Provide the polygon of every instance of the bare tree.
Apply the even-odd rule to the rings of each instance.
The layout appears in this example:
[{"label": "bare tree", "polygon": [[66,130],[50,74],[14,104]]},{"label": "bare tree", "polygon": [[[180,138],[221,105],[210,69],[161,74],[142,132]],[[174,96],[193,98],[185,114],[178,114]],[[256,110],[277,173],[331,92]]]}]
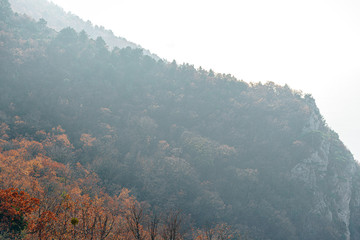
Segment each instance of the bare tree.
[{"label": "bare tree", "polygon": [[160,218],[156,211],[155,212],[151,212],[153,213],[151,214],[147,225],[147,229],[149,233],[150,237],[150,240],[155,240],[158,234],[158,227],[160,222]]},{"label": "bare tree", "polygon": [[170,211],[165,220],[162,232],[162,236],[164,239],[165,240],[177,240],[182,239],[182,235],[180,231],[181,229],[182,218],[181,217],[181,212],[179,211]]},{"label": "bare tree", "polygon": [[134,202],[128,207],[130,208],[126,211],[125,218],[127,225],[130,231],[133,235],[136,240],[142,240],[146,238],[143,235],[142,227],[141,223],[143,220],[144,216],[143,212],[143,208],[138,202]]}]

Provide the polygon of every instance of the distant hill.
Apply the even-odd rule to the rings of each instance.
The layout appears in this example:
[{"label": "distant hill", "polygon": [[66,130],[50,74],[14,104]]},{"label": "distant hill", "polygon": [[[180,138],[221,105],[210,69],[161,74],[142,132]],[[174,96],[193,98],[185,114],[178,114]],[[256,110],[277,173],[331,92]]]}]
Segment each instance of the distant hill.
[{"label": "distant hill", "polygon": [[[48,237],[61,235],[62,229],[66,227],[67,239],[75,239],[74,235],[89,233],[81,228],[89,229],[117,216],[115,225],[124,239],[150,239],[151,216],[160,216],[157,239],[209,239],[209,234],[216,232],[217,239],[299,240],[360,240],[360,170],[352,155],[340,140],[336,132],[329,128],[311,96],[271,82],[265,84],[246,83],[231,76],[195,68],[189,64],[169,63],[144,55],[141,49],[123,48],[109,49],[103,38],[91,39],[84,33],[67,27],[58,32],[48,27],[45,21],[32,19],[12,12],[7,0],[0,0],[0,190],[8,188],[12,179],[16,179],[17,187],[36,197],[43,198],[41,209],[49,209],[36,224],[42,229],[47,229]],[[41,239],[28,229],[36,229],[30,220],[28,225],[25,218],[15,218],[0,227],[15,226],[8,231],[22,232],[29,239]],[[179,234],[172,238],[165,234],[181,213],[182,219]],[[123,188],[129,189],[139,202],[124,211],[124,206],[133,200]],[[0,191],[0,203],[5,202],[14,190]],[[138,232],[130,230],[139,213],[148,216],[139,219]],[[86,207],[92,211],[93,226],[87,222]],[[0,211],[0,222],[6,221],[5,211]],[[6,210],[24,209],[13,205]],[[58,218],[52,216],[53,211],[61,213]],[[112,233],[113,240],[120,235]],[[0,205],[0,210],[8,205]]]},{"label": "distant hill", "polygon": [[[110,48],[118,47],[123,48],[129,47],[134,49],[143,47],[134,43],[128,41],[124,38],[120,37],[114,35],[112,31],[106,29],[102,26],[94,26],[89,20],[85,21],[77,16],[69,12],[65,12],[62,8],[53,3],[46,0],[11,0],[9,1],[14,12],[25,14],[37,20],[42,18],[46,20],[49,27],[59,31],[67,27],[71,27],[80,33],[83,29],[91,38],[96,39],[98,36],[102,37]],[[151,51],[143,49],[144,54],[151,56],[155,59],[159,60],[159,57],[149,52]]]}]

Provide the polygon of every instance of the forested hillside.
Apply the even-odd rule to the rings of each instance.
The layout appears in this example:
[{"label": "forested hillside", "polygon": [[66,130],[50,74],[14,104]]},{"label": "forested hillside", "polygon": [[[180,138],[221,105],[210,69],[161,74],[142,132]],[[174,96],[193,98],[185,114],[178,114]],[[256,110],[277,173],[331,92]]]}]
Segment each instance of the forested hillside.
[{"label": "forested hillside", "polygon": [[0,0],[0,187],[0,226],[2,236],[19,237],[30,239],[147,239],[269,239],[277,240],[360,239],[360,214],[359,169],[351,154],[339,139],[338,135],[327,126],[311,96],[273,83],[246,83],[231,76],[195,68],[189,64],[166,63],[143,54],[141,49],[115,48],[110,51],[102,37],[91,39],[85,31],[77,32],[69,27],[58,32],[47,27],[45,22],[13,13],[7,0]]},{"label": "forested hillside", "polygon": [[[77,16],[69,12],[65,12],[62,8],[47,0],[11,0],[9,1],[14,12],[25,14],[38,21],[38,20],[42,19],[46,21],[48,26],[58,31],[62,30],[63,28],[70,27],[74,28],[76,31],[80,32],[84,30],[90,37],[95,39],[98,37],[102,37],[110,48],[118,47],[123,48],[129,47],[135,49],[142,47],[114,34],[111,30],[107,30],[102,26],[93,25],[89,20],[85,21]],[[147,50],[143,50],[144,54],[152,57],[159,60],[159,57],[151,53]]]}]

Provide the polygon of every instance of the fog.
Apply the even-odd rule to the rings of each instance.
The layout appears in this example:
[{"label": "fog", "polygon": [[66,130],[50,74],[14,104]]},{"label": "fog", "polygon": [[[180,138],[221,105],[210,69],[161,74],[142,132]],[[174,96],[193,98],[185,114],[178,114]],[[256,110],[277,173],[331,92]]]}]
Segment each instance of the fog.
[{"label": "fog", "polygon": [[248,82],[263,82],[272,81],[281,85],[287,84],[291,87],[313,95],[328,125],[337,132],[344,143],[354,154],[356,159],[360,159],[360,149],[357,138],[360,133],[360,113],[357,108],[360,104],[360,97],[358,93],[360,76],[360,2],[354,0],[332,1],[311,0],[299,1],[234,1],[227,0],[221,1],[196,1],[134,0],[130,1],[118,0],[89,1],[81,0],[51,0],[56,4],[84,19],[112,30],[115,34],[136,43],[171,62],[174,58],[178,63],[186,62],[222,73],[229,73]]}]

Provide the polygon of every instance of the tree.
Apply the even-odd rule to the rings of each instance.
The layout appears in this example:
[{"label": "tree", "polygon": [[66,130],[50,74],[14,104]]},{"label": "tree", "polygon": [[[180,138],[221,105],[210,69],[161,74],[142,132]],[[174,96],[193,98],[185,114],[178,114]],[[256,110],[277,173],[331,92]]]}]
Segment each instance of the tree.
[{"label": "tree", "polygon": [[136,201],[131,201],[127,206],[126,205],[127,209],[125,209],[125,219],[129,230],[132,234],[135,239],[137,240],[141,240],[145,239],[142,224],[141,224],[144,218],[144,210],[142,206]]},{"label": "tree", "polygon": [[28,215],[32,213],[38,207],[39,203],[38,199],[32,197],[28,194],[15,188],[10,188],[8,189],[0,189],[0,230],[1,234],[7,233],[11,236],[16,236],[20,234],[24,230],[27,225],[27,219]]},{"label": "tree", "polygon": [[177,240],[182,239],[181,228],[182,220],[181,213],[182,212],[173,210],[169,212],[166,218],[164,223],[162,232],[162,236],[164,239],[165,240]]},{"label": "tree", "polygon": [[147,229],[149,233],[150,239],[151,240],[155,240],[158,234],[158,229],[160,221],[160,219],[157,213],[158,212],[154,212],[149,216],[149,220],[147,225]]},{"label": "tree", "polygon": [[77,33],[73,28],[69,27],[62,29],[57,36],[56,39],[57,40],[66,45],[70,44],[72,45],[77,42],[78,38],[78,34]]},{"label": "tree", "polygon": [[9,0],[0,0],[0,20],[5,20],[10,16],[12,12],[10,4],[8,1]]}]

